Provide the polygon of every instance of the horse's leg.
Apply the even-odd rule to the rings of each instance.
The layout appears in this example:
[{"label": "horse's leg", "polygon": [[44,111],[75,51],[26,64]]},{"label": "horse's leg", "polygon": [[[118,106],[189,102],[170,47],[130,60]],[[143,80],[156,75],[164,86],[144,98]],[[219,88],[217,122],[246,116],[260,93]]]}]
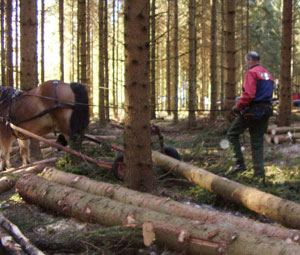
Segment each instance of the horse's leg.
[{"label": "horse's leg", "polygon": [[11,137],[5,137],[5,138],[1,140],[1,145],[2,149],[1,156],[0,171],[4,171],[6,168],[10,168],[11,167],[10,160],[10,153],[12,145],[12,143],[15,138],[14,136],[9,136]]},{"label": "horse's leg", "polygon": [[30,163],[30,149],[29,151],[30,140],[28,139],[18,139],[18,143],[20,148],[20,154],[22,158],[23,165],[26,165]]}]

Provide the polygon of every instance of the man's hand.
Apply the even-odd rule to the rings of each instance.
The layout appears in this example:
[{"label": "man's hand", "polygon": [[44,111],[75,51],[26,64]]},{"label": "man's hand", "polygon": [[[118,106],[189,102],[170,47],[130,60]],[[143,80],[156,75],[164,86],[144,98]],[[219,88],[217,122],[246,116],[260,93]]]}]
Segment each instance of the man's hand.
[{"label": "man's hand", "polygon": [[231,110],[231,114],[235,116],[239,114],[240,114],[240,112],[237,107],[238,106],[234,105]]},{"label": "man's hand", "polygon": [[237,108],[236,105],[234,105],[227,116],[227,120],[230,122],[231,122],[235,119],[238,114],[240,114],[240,112]]}]

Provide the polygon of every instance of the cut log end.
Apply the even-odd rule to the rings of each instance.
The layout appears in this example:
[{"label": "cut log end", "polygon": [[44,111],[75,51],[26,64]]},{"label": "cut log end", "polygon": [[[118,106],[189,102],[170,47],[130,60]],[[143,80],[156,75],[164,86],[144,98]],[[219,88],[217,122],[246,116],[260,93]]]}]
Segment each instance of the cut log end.
[{"label": "cut log end", "polygon": [[142,227],[143,233],[143,237],[145,246],[148,247],[156,240],[154,229],[154,227],[152,223],[150,222],[144,222]]}]

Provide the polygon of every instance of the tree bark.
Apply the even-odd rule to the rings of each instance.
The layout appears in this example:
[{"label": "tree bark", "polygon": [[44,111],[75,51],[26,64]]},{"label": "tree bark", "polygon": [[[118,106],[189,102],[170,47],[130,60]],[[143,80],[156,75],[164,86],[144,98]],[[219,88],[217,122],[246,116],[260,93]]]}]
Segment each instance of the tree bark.
[{"label": "tree bark", "polygon": [[235,104],[236,90],[236,69],[235,52],[236,54],[235,45],[235,7],[236,1],[231,0],[227,0],[225,5],[226,7],[226,49],[227,75],[227,79],[225,89],[225,106],[227,109],[231,109],[231,107]]},{"label": "tree bark", "polygon": [[192,221],[146,209],[123,204],[100,196],[93,195],[71,188],[51,183],[37,176],[31,176],[27,175],[19,179],[16,186],[19,193],[26,201],[37,204],[60,213],[78,218],[85,221],[94,222],[108,226],[121,225],[125,225],[141,229],[144,224],[145,233],[153,232],[155,240],[160,244],[172,249],[179,251],[184,251],[188,254],[205,254],[209,255],[226,254],[237,255],[244,254],[251,255],[249,254],[261,255],[270,254],[275,255],[300,254],[299,244],[290,244],[252,234],[244,231],[238,231],[228,228],[217,227],[211,224],[205,224],[199,221]]},{"label": "tree bark", "polygon": [[124,180],[133,189],[150,192],[153,188],[154,182],[154,178],[152,166],[151,151],[150,116],[150,84],[149,75],[150,69],[149,65],[150,55],[149,45],[150,41],[149,34],[150,24],[149,20],[150,8],[150,2],[147,0],[125,0],[124,4],[125,12],[125,18],[124,22],[125,30],[125,100],[124,109],[125,107],[124,135],[124,169],[125,173]]},{"label": "tree bark", "polygon": [[59,30],[60,48],[60,80],[63,81],[64,81],[64,0],[59,0]]},{"label": "tree bark", "polygon": [[194,207],[180,203],[170,199],[156,196],[146,193],[142,193],[128,189],[119,185],[115,185],[103,182],[99,182],[86,177],[60,171],[52,167],[46,167],[42,172],[41,176],[49,181],[74,188],[96,195],[102,196],[124,203],[157,211],[163,213],[195,220],[204,221],[209,224],[213,223],[223,227],[228,227],[244,229],[254,232],[267,237],[277,238],[284,241],[288,239],[292,242],[300,243],[300,231],[296,230],[291,230],[257,222],[252,220],[223,213]]},{"label": "tree bark", "polygon": [[292,97],[291,84],[291,64],[292,30],[292,26],[293,0],[283,0],[282,27],[282,38],[280,60],[280,76],[279,99],[279,105],[278,126],[290,126],[291,122]]},{"label": "tree bark", "polygon": [[40,26],[41,26],[40,34],[41,52],[41,62],[40,60],[41,68],[41,82],[43,83],[45,80],[45,41],[44,37],[45,27],[45,4],[44,0],[41,0],[41,12],[40,16],[41,22]]},{"label": "tree bark", "polygon": [[156,82],[156,34],[156,0],[152,0],[151,9],[151,50],[150,48],[151,54],[151,67],[150,65],[151,73],[151,81],[150,79],[151,87],[151,119],[155,119],[156,117],[156,86],[155,88]]},{"label": "tree bark", "polygon": [[82,83],[86,84],[87,82],[87,74],[86,70],[87,64],[86,41],[86,0],[78,0],[78,31],[79,47],[78,52],[79,50],[79,66],[80,70],[79,71],[79,81]]},{"label": "tree bark", "polygon": [[6,82],[6,86],[14,87],[13,72],[13,48],[12,29],[12,12],[13,14],[12,6],[12,2],[11,0],[7,0],[6,3]]},{"label": "tree bark", "polygon": [[300,205],[298,204],[258,190],[232,181],[226,178],[220,177],[203,169],[196,167],[169,157],[158,152],[154,151],[152,152],[153,163],[160,167],[167,169],[171,169],[172,171],[185,177],[190,181],[199,185],[206,189],[219,195],[225,199],[233,201],[246,207],[251,210],[277,221],[286,226],[291,228],[300,229]]},{"label": "tree bark", "polygon": [[171,97],[172,95],[171,102],[172,106],[171,107],[173,115],[173,122],[174,124],[178,123],[178,73],[179,66],[178,45],[178,0],[173,0],[174,8],[174,16],[173,23],[174,21],[173,36],[173,62],[173,74],[174,72],[173,79],[173,83],[171,83],[172,88],[171,89]]},{"label": "tree bark", "polygon": [[166,106],[168,114],[169,115],[171,115],[171,56],[170,47],[171,43],[170,39],[171,25],[170,27],[171,19],[171,11],[172,1],[170,0],[166,0],[168,1],[167,20],[167,32],[166,51],[166,59],[167,57],[166,66]]},{"label": "tree bark", "polygon": [[211,93],[210,98],[211,96],[210,121],[214,122],[216,119],[217,103],[217,89],[218,91],[217,82],[217,10],[216,12],[217,6],[217,0],[213,0],[212,2],[211,13],[211,56],[210,67],[211,79],[210,77],[211,85]]},{"label": "tree bark", "polygon": [[197,79],[196,58],[197,54],[196,43],[197,39],[196,38],[196,29],[195,25],[196,13],[196,9],[195,0],[189,0],[189,60],[188,83],[188,96],[188,124],[189,128],[197,126],[196,125],[196,118],[195,111],[197,98],[196,93],[196,82],[197,84],[196,77]]},{"label": "tree bark", "polygon": [[18,26],[19,20],[19,0],[16,0],[15,3],[15,88],[19,89],[19,31],[19,24]]},{"label": "tree bark", "polygon": [[[37,69],[38,65],[37,56],[37,28],[38,24],[37,17],[37,1],[33,0],[21,0],[20,3],[20,20],[21,42],[21,73],[20,77],[21,85],[21,89],[27,91],[34,88],[38,86],[38,74]],[[38,141],[36,141],[31,139],[30,148],[31,154],[33,158],[37,159],[41,159],[42,155],[40,150]]]},{"label": "tree bark", "polygon": [[6,65],[5,60],[6,62],[5,51],[5,0],[1,0],[1,82],[2,86],[7,86],[6,81]]},{"label": "tree bark", "polygon": [[99,114],[100,124],[104,125],[106,123],[105,106],[105,94],[104,90],[105,76],[105,67],[104,40],[104,1],[99,1],[99,52],[99,101]]}]

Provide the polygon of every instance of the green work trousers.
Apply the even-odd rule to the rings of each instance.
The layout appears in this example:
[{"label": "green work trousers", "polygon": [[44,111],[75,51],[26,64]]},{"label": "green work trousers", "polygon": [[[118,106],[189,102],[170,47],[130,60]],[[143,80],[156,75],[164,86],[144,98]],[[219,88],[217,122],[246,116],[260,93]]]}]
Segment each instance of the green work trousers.
[{"label": "green work trousers", "polygon": [[269,116],[265,115],[258,119],[244,120],[242,116],[238,115],[232,123],[227,133],[227,136],[232,145],[236,160],[238,164],[244,164],[243,154],[241,150],[240,141],[239,137],[248,127],[249,129],[251,143],[252,159],[256,176],[264,176],[264,133],[266,132],[268,125]]}]

